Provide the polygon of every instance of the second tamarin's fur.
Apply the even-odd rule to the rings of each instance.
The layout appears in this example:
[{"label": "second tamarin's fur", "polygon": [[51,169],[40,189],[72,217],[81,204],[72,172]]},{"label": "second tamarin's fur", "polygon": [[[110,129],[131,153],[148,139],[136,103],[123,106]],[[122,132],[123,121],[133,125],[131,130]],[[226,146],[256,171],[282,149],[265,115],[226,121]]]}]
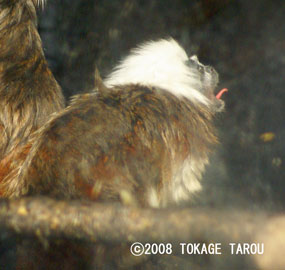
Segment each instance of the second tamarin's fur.
[{"label": "second tamarin's fur", "polygon": [[43,4],[44,0],[0,0],[0,42],[1,46],[0,53],[0,160],[28,139],[32,132],[43,126],[52,113],[60,111],[64,106],[64,99],[60,88],[50,70],[44,55],[40,38],[37,29],[37,21],[36,10],[37,6]]},{"label": "second tamarin's fur", "polygon": [[0,0],[0,196],[6,196],[7,192],[6,188],[10,190],[14,189],[13,185],[18,186],[17,180],[8,184],[6,180],[15,177],[15,173],[22,164],[29,152],[31,145],[27,143],[35,131],[42,127],[53,114],[63,109],[65,104],[61,89],[54,77],[49,68],[43,52],[41,40],[37,30],[37,22],[36,9],[38,5],[43,5],[45,0]]}]

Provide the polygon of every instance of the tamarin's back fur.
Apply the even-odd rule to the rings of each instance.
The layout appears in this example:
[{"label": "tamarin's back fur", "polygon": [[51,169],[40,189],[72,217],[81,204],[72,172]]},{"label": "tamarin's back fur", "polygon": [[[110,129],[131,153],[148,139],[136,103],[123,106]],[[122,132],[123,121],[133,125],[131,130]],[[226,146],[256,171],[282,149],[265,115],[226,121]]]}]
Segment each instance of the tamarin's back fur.
[{"label": "tamarin's back fur", "polygon": [[[210,152],[217,140],[212,122],[214,115],[224,103],[214,96],[214,90],[218,82],[218,74],[213,68],[200,64],[197,58],[189,59],[183,49],[173,40],[162,40],[144,45],[133,52],[106,81],[107,87],[101,85],[97,91],[75,97],[70,106],[48,122],[48,124],[37,133],[37,138],[27,159],[14,178],[9,179],[5,196],[11,197],[24,195],[43,194],[59,198],[81,198],[99,201],[126,201],[143,206],[162,207],[188,200],[193,194],[201,189],[200,180]],[[133,64],[131,71],[134,75],[129,78],[127,73],[131,56],[135,59],[142,58],[137,73]],[[160,87],[160,78],[170,81],[170,88]],[[144,79],[131,84],[135,78],[135,74]],[[156,50],[166,52],[158,57]],[[143,56],[150,53],[144,62]],[[174,70],[177,74],[172,77]],[[116,84],[117,76],[120,81]],[[155,61],[150,58],[154,55]],[[140,65],[146,65],[142,69]],[[140,75],[143,71],[145,76]],[[164,65],[160,65],[161,60]]]}]

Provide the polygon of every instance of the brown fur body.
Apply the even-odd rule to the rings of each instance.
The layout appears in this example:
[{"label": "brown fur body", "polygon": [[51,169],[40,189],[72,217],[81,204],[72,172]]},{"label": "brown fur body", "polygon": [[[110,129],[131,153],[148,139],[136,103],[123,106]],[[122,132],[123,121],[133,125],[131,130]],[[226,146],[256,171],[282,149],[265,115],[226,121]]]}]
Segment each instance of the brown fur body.
[{"label": "brown fur body", "polygon": [[[59,198],[87,198],[100,201],[114,201],[119,200],[124,192],[136,198],[140,205],[162,206],[175,201],[175,197],[172,193],[172,182],[175,174],[179,174],[188,158],[201,162],[195,174],[200,174],[206,162],[211,145],[217,142],[212,125],[212,113],[206,106],[194,104],[185,98],[179,98],[158,88],[149,88],[138,85],[129,85],[123,87],[91,93],[76,97],[70,106],[57,117],[49,122],[38,134],[38,138],[16,181],[16,189],[6,196],[33,194],[46,194]],[[156,192],[158,205],[152,205],[151,200],[152,192]]]},{"label": "brown fur body", "polygon": [[[30,146],[25,146],[31,134],[45,123],[52,113],[57,112],[64,108],[64,99],[60,88],[48,67],[42,48],[41,40],[37,31],[36,5],[42,1],[22,0],[0,0],[0,161],[0,183],[7,174],[24,160]],[[0,189],[0,195],[5,192]]]},{"label": "brown fur body", "polygon": [[[217,141],[212,124],[214,112],[211,107],[191,101],[184,97],[178,97],[158,87],[147,87],[140,84],[128,84],[111,88],[100,85],[98,91],[75,97],[70,106],[51,118],[51,113],[60,111],[64,105],[60,89],[49,70],[45,61],[36,27],[35,0],[0,0],[0,99],[0,131],[2,135],[0,141],[0,149],[2,157],[0,164],[0,196],[12,198],[25,195],[48,195],[56,198],[75,199],[86,199],[103,202],[110,201],[119,201],[125,204],[158,207],[163,207],[188,198],[192,192],[199,189],[198,183],[212,147]],[[46,249],[33,239],[18,247],[17,269],[102,269],[109,252],[100,252],[100,244],[94,249],[86,245],[62,240],[50,243],[50,248]],[[117,254],[116,260],[120,261],[125,249]],[[211,98],[214,87],[210,86]],[[99,261],[93,262],[94,258]]]},{"label": "brown fur body", "polygon": [[[77,96],[68,107],[48,122],[31,140],[33,146],[22,168],[11,175],[7,183],[9,187],[5,196],[10,197],[25,195],[48,195],[56,198],[75,199],[86,199],[103,202],[109,201],[142,206],[162,207],[176,202],[174,193],[173,180],[181,170],[190,169],[185,163],[188,159],[198,161],[199,165],[192,163],[193,168],[199,179],[204,166],[207,162],[210,149],[217,141],[212,124],[213,112],[207,107],[203,105],[196,105],[185,98],[179,98],[161,89],[134,85],[121,86],[110,89],[101,84],[97,92]],[[52,242],[49,248],[45,250],[36,240],[28,245],[28,250],[22,246],[18,255],[18,269],[38,270],[43,265],[48,269],[144,269],[143,263],[146,259],[137,260],[129,252],[129,247],[121,245],[110,246],[99,244],[92,246],[86,243],[77,243],[61,240],[56,243]],[[183,186],[183,182],[174,184]],[[35,255],[38,259],[31,259]]]}]

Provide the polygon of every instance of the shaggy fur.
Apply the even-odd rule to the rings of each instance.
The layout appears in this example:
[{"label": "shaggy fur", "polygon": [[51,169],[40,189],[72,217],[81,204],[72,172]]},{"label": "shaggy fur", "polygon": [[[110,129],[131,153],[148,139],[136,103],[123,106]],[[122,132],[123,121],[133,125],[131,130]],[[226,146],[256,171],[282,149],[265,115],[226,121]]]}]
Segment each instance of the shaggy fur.
[{"label": "shaggy fur", "polygon": [[[189,199],[193,193],[201,189],[200,180],[211,148],[217,141],[212,124],[213,115],[223,102],[215,99],[214,92],[219,76],[213,68],[201,65],[196,58],[188,59],[184,50],[173,40],[163,40],[138,47],[106,80],[109,89],[101,85],[98,91],[75,97],[71,105],[47,124],[37,135],[36,141],[24,165],[17,176],[6,181],[12,189],[7,188],[6,197],[28,194],[46,194],[59,198],[87,198],[98,201],[126,201],[143,206],[162,207]],[[138,74],[145,71],[148,79],[140,81],[134,79],[134,84],[125,79],[131,77],[128,71]],[[151,71],[154,66],[156,84],[150,85]],[[119,79],[118,74],[122,74],[124,85]],[[166,78],[170,84],[166,84],[162,78]],[[144,55],[152,62],[143,60]],[[164,54],[158,54],[160,47]],[[179,77],[177,70],[183,73]],[[190,84],[187,89],[185,81]],[[181,94],[187,90],[189,94]],[[168,69],[165,65],[172,65]]]},{"label": "shaggy fur", "polygon": [[6,192],[1,188],[3,179],[24,160],[29,151],[29,146],[25,145],[33,132],[43,126],[50,117],[51,114],[59,111],[64,108],[64,99],[60,88],[49,69],[43,53],[41,41],[37,31],[36,5],[44,5],[44,0],[0,0],[0,42],[1,46],[0,55],[0,161],[0,195]]}]

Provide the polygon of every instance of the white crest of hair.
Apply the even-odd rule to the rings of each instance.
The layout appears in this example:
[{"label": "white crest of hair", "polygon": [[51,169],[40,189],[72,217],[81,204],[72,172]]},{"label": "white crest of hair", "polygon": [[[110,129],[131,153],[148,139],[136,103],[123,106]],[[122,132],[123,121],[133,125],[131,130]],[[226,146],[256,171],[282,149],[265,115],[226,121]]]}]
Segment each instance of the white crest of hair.
[{"label": "white crest of hair", "polygon": [[194,102],[199,102],[208,105],[209,101],[206,96],[199,92],[201,84],[198,74],[188,67],[186,63],[189,59],[185,51],[174,39],[170,38],[171,39],[162,39],[158,41],[152,41],[145,43],[131,51],[130,55],[125,58],[104,81],[107,87],[111,87],[116,85],[133,84],[140,84],[146,86],[152,86],[161,88],[179,97],[185,97]]}]

